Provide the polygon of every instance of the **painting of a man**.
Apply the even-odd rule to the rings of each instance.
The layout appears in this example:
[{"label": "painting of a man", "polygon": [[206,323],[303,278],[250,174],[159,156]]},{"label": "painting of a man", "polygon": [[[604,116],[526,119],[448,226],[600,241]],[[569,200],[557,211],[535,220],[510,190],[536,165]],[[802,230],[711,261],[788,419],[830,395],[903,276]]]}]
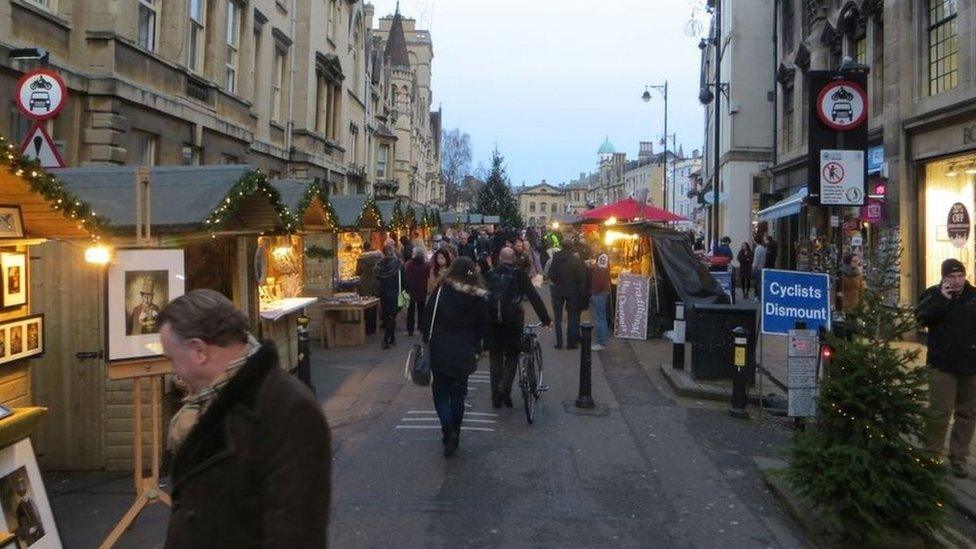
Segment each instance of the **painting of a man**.
[{"label": "painting of a man", "polygon": [[132,336],[159,333],[158,316],[161,309],[168,301],[168,288],[166,287],[167,271],[138,271],[126,273],[127,321],[127,328],[126,335]]},{"label": "painting of a man", "polygon": [[0,483],[2,487],[3,501],[3,508],[8,527],[17,537],[23,546],[29,547],[44,537],[45,531],[40,513],[34,501],[29,480],[27,476],[26,468],[21,467],[2,479]]},{"label": "painting of a man", "polygon": [[36,350],[38,347],[38,325],[35,321],[27,325],[27,351]]}]

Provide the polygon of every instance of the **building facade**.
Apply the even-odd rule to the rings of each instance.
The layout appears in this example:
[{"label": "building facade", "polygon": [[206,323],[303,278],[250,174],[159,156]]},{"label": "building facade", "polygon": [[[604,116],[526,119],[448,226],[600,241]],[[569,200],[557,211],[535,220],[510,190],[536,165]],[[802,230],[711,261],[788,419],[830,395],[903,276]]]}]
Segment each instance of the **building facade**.
[{"label": "building facade", "polygon": [[[373,55],[376,37],[386,37],[400,14],[381,19],[379,29],[372,29],[373,7],[359,0],[289,1],[184,0],[169,2],[150,0],[122,3],[106,0],[7,0],[0,3],[0,116],[6,123],[0,131],[18,140],[27,133],[28,121],[13,108],[11,96],[19,75],[38,66],[36,61],[8,59],[11,48],[40,47],[50,52],[50,67],[63,77],[70,91],[65,110],[47,125],[68,166],[139,164],[252,164],[274,177],[318,178],[336,194],[372,192],[374,183],[391,180],[401,184],[397,194],[430,200],[439,196],[438,157],[440,113],[430,114],[430,54],[417,59],[417,68],[397,72],[386,57]],[[399,81],[420,81],[419,91],[403,94]],[[423,33],[407,23],[405,33],[420,44]],[[429,34],[417,51],[431,51]],[[396,112],[396,132],[385,126]],[[393,152],[400,155],[394,172]],[[424,146],[414,146],[413,134]],[[392,151],[397,141],[405,144]]]},{"label": "building facade", "polygon": [[545,226],[553,221],[553,217],[567,212],[567,206],[566,190],[547,183],[544,179],[540,184],[528,187],[520,187],[517,193],[519,212],[527,226],[538,227]]}]

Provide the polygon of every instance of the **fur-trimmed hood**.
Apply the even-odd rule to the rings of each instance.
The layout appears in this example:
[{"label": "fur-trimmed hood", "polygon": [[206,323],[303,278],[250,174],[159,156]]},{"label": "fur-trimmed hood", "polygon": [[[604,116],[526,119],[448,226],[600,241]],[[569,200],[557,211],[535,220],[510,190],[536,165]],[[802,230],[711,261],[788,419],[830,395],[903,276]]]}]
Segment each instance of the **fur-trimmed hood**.
[{"label": "fur-trimmed hood", "polygon": [[455,291],[484,299],[487,299],[488,293],[486,289],[454,280],[445,278],[443,284],[451,286]]}]

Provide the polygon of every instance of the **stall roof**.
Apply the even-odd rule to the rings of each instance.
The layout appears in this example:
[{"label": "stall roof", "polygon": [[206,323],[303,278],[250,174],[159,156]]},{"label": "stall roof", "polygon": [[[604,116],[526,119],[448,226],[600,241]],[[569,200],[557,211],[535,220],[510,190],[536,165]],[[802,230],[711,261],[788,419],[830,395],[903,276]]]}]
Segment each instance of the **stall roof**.
[{"label": "stall roof", "polygon": [[[381,229],[385,224],[380,209],[369,195],[360,195],[352,195],[331,197],[330,201],[337,220],[338,227],[345,228],[366,228]],[[363,212],[368,201],[373,205],[369,212]],[[366,219],[360,220],[361,215],[366,213]]]},{"label": "stall roof", "polygon": [[393,212],[397,201],[395,200],[379,200],[375,202],[379,210],[383,224],[388,226],[392,223]]},{"label": "stall roof", "polygon": [[[268,183],[266,176],[249,165],[216,165],[212,166],[154,166],[150,168],[152,219],[153,230],[190,231],[206,228],[212,230],[220,228],[258,230],[290,229],[295,221],[287,212],[278,191]],[[135,188],[136,166],[106,166],[51,170],[64,184],[66,188],[88,202],[116,228],[132,228],[135,224]]]},{"label": "stall roof", "polygon": [[500,224],[500,216],[496,215],[484,215],[482,222],[485,224]]},{"label": "stall roof", "polygon": [[804,204],[804,200],[808,194],[808,189],[803,187],[792,195],[758,212],[757,217],[759,221],[769,221],[797,214],[799,213]]},{"label": "stall roof", "polygon": [[460,220],[465,214],[457,212],[451,211],[445,211],[440,214],[442,224],[447,225],[453,225],[461,222]]},{"label": "stall roof", "polygon": [[325,187],[320,181],[312,179],[279,179],[271,181],[271,185],[280,193],[282,203],[286,206],[288,212],[294,219],[297,226],[307,229],[333,230],[335,226],[335,216]]}]

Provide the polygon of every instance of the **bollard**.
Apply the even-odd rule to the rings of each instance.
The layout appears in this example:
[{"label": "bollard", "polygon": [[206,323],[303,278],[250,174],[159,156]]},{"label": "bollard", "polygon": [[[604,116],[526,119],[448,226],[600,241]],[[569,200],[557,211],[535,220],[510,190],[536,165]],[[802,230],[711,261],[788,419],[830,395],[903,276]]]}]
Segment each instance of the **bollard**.
[{"label": "bollard", "polygon": [[749,418],[747,409],[748,404],[748,397],[746,385],[746,370],[748,351],[748,330],[742,326],[732,329],[733,343],[732,363],[734,370],[732,400],[729,414],[734,417],[743,418]]},{"label": "bollard", "polygon": [[672,365],[673,369],[684,370],[686,331],[685,308],[684,303],[679,301],[675,305],[675,316],[673,332],[673,342]]},{"label": "bollard", "polygon": [[592,390],[591,369],[591,343],[593,326],[590,322],[580,323],[580,371],[579,394],[575,402],[575,406],[579,408],[591,409],[595,407],[595,404],[591,394]]},{"label": "bollard", "polygon": [[299,380],[306,384],[314,394],[315,390],[311,380],[310,354],[309,351],[309,338],[308,327],[309,321],[308,317],[304,315],[300,315],[296,320],[297,329],[298,367],[298,376]]}]

